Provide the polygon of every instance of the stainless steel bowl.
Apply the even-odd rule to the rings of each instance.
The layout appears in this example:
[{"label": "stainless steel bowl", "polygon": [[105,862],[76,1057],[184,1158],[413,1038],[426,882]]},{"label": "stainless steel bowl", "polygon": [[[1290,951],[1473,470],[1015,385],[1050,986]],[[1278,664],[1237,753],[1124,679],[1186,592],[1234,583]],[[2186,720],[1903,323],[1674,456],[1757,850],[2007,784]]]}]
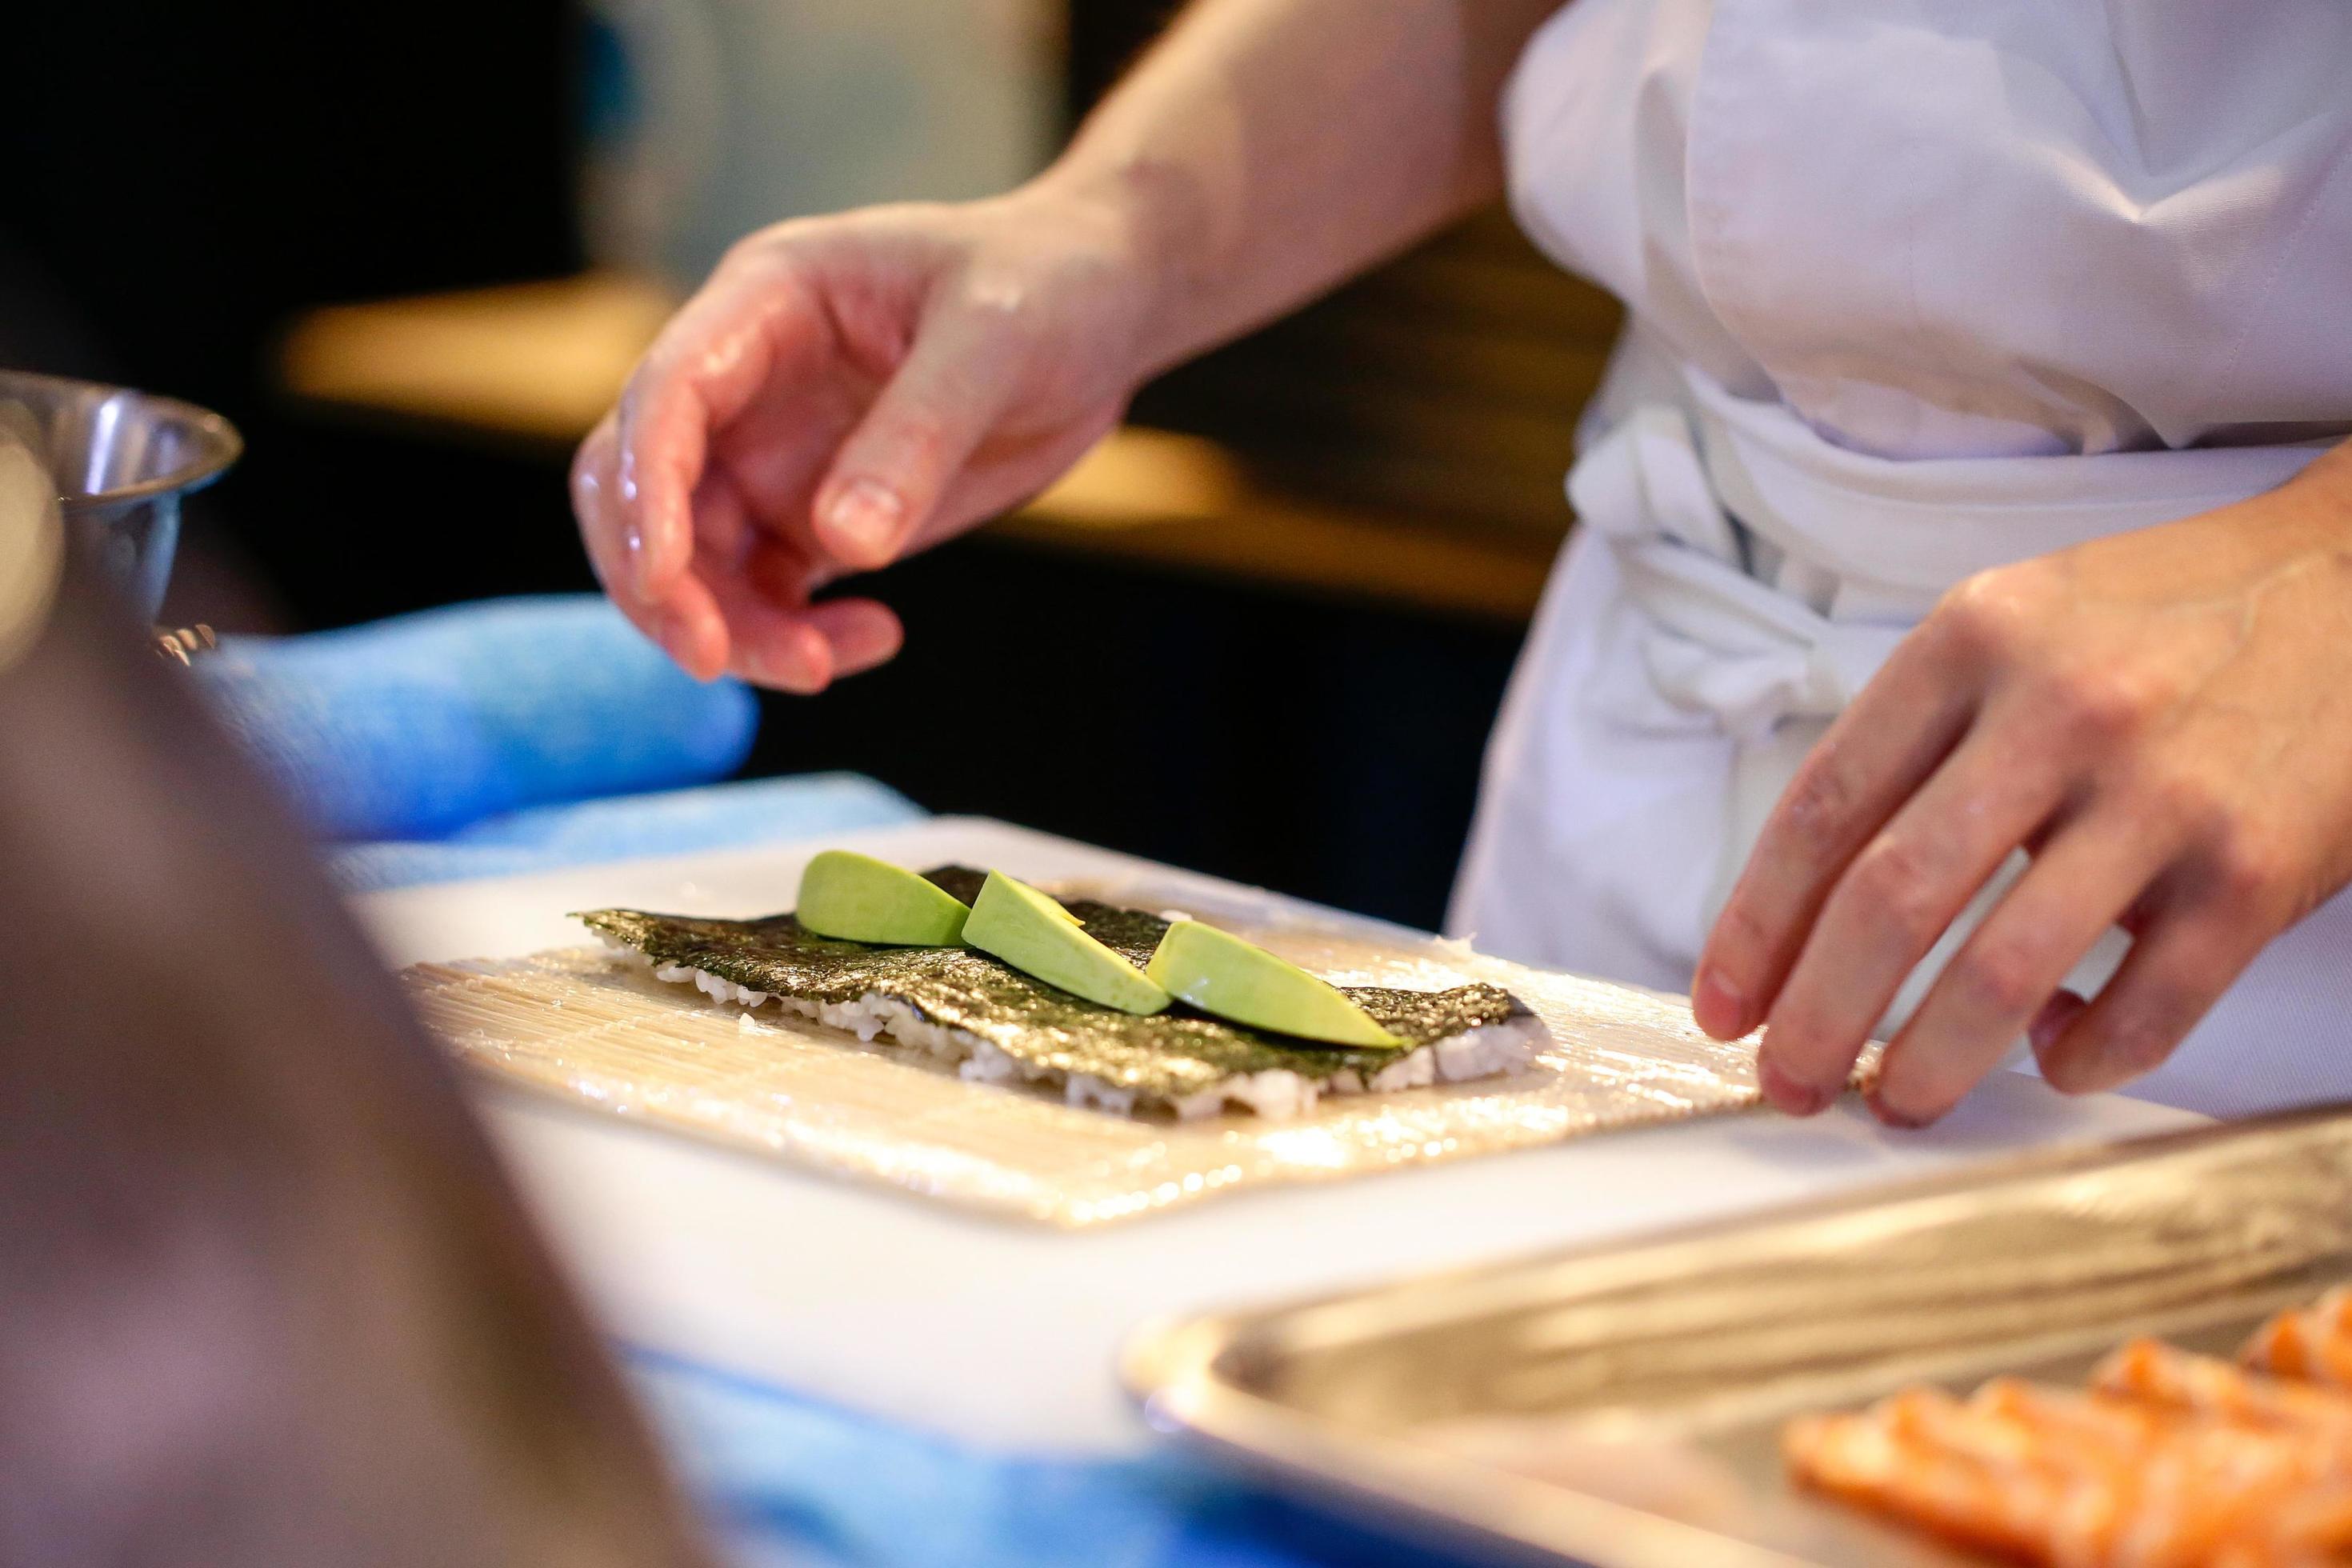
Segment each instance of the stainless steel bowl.
[{"label": "stainless steel bowl", "polygon": [[160,610],[178,537],[182,498],[216,479],[241,454],[244,443],[235,427],[223,416],[183,401],[124,388],[19,372],[0,371],[0,421],[26,441],[54,476],[69,542],[105,565],[138,615],[152,622]]}]

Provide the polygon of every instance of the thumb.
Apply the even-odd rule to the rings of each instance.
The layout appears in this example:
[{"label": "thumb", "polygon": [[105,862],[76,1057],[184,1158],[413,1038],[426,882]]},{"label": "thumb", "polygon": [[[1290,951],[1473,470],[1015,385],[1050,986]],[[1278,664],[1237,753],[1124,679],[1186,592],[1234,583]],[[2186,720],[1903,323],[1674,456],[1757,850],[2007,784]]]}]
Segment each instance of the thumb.
[{"label": "thumb", "polygon": [[1003,370],[1007,335],[995,314],[959,308],[924,324],[907,357],[842,445],[814,498],[812,526],[820,543],[844,566],[866,570],[887,564],[905,548],[998,418],[1009,394]]}]

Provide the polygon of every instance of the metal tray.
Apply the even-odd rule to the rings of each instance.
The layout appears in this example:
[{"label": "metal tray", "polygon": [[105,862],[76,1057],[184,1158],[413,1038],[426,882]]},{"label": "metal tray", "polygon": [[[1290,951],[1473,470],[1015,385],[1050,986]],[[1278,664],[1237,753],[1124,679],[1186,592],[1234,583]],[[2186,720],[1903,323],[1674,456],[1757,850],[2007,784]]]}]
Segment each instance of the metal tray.
[{"label": "metal tray", "polygon": [[1964,1174],[1666,1236],[1417,1279],[1305,1303],[1151,1327],[1129,1344],[1124,1375],[1152,1421],[1350,1510],[1510,1561],[1584,1563],[1599,1568],[1702,1568],[1792,1563],[1935,1568],[1979,1561],[1790,1488],[1778,1456],[1779,1426],[1800,1412],[1860,1405],[1913,1382],[1964,1390],[1998,1373],[2073,1381],[2124,1337],[2151,1332],[2199,1350],[2229,1351],[2264,1316],[2352,1276],[2352,1106],[2003,1162]]}]

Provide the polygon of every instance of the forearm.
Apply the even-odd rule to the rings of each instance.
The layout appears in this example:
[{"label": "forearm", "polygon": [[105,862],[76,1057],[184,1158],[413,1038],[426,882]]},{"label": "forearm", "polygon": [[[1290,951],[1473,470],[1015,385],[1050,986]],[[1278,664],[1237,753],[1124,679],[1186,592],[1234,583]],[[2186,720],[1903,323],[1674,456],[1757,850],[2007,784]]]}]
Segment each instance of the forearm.
[{"label": "forearm", "polygon": [[1502,179],[1496,108],[1505,78],[1528,37],[1560,0],[1197,0],[1169,36],[1088,120],[1068,152],[1037,185],[1103,207],[1129,237],[1152,293],[1141,350],[1147,374],[1272,318],[1495,195]]}]

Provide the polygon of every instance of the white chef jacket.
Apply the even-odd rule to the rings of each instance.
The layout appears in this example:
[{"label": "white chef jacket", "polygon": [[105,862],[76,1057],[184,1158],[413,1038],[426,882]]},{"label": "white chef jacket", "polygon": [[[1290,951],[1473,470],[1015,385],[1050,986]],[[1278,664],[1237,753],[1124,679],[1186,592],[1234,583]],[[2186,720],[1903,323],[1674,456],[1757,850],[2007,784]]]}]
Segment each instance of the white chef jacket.
[{"label": "white chef jacket", "polygon": [[[1538,245],[1627,302],[1631,324],[1584,426],[1568,491],[1582,525],[1556,570],[1505,701],[1449,925],[1502,954],[1679,990],[1764,817],[1811,743],[1943,591],[1974,572],[2226,504],[2277,486],[2352,426],[2352,3],[2322,0],[1577,0],[1534,37],[1508,87],[1502,113],[1514,208]],[[2220,1114],[2352,1096],[2352,895],[2275,942],[2143,1093]],[[2124,951],[2115,931],[2072,982],[2095,987]],[[1900,1015],[1958,942],[1955,932],[1906,987]]]}]

